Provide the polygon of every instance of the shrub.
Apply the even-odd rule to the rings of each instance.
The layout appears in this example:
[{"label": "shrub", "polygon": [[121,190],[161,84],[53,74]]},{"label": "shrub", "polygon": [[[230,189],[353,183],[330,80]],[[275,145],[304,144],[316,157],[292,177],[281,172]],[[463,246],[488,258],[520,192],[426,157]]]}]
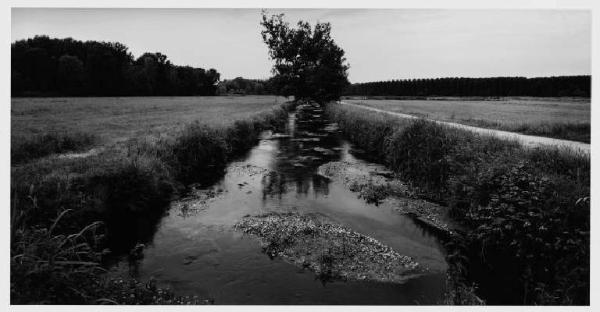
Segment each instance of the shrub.
[{"label": "shrub", "polygon": [[399,172],[406,178],[416,184],[422,186],[432,189],[443,191],[449,177],[452,164],[452,160],[449,156],[449,151],[459,143],[459,138],[453,133],[447,131],[439,125],[422,120],[418,120],[400,131],[396,131],[390,135],[387,144],[383,150],[385,154],[385,161],[394,171]]},{"label": "shrub", "polygon": [[178,180],[187,184],[193,181],[205,181],[218,174],[225,166],[229,152],[229,146],[227,145],[223,131],[219,129],[215,129],[195,123],[183,129],[185,130],[177,137],[174,143],[171,147],[172,159],[168,162],[173,169]]}]

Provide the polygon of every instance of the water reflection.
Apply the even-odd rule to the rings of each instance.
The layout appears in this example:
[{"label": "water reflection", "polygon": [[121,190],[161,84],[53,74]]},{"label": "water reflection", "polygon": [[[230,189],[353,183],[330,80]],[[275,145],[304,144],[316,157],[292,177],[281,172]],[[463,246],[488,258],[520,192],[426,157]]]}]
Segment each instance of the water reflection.
[{"label": "water reflection", "polygon": [[325,163],[342,159],[343,152],[347,152],[340,148],[342,141],[339,135],[337,126],[322,116],[323,111],[320,107],[306,105],[299,108],[297,112],[291,116],[288,125],[288,136],[273,136],[269,139],[278,141],[276,145],[277,153],[266,165],[272,171],[263,177],[262,181],[263,199],[280,197],[293,189],[297,195],[307,195],[311,193],[315,196],[327,196],[329,192],[329,179],[317,174],[316,169]]},{"label": "water reflection", "polygon": [[[169,214],[162,218],[151,241],[143,250],[143,257],[122,262],[120,268],[124,274],[132,273],[142,280],[153,278],[182,295],[194,295],[214,299],[217,304],[393,304],[438,303],[444,290],[444,272],[446,265],[436,240],[416,226],[412,220],[393,211],[367,204],[343,186],[317,174],[317,167],[330,161],[354,160],[351,146],[341,138],[336,125],[328,121],[318,106],[303,106],[290,115],[286,134],[267,133],[256,147],[249,152],[246,158],[228,166],[226,175],[216,185],[200,190],[211,197],[196,195],[173,203]],[[290,212],[319,213],[360,233],[374,237],[401,253],[410,256],[431,269],[432,274],[411,280],[402,285],[365,282],[347,282],[335,281],[324,286],[312,273],[276,258],[272,260],[261,252],[261,245],[254,239],[232,230],[232,225],[245,216],[271,212]]]}]

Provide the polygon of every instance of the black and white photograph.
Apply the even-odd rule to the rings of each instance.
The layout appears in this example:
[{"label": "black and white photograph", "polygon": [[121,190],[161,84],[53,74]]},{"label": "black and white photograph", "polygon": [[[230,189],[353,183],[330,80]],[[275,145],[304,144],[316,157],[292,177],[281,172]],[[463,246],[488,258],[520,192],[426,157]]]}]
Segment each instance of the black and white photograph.
[{"label": "black and white photograph", "polygon": [[499,1],[449,1],[366,2],[301,1],[147,2],[43,2],[11,1],[5,8],[4,84],[3,136],[3,299],[8,310],[82,310],[81,305],[120,305],[119,311],[169,305],[209,309],[213,305],[264,311],[270,307],[328,310],[330,306],[399,309],[487,309],[494,305],[519,310],[548,306],[591,311],[598,295],[593,270],[592,207],[592,167],[592,110],[597,83],[592,77],[592,56],[597,57],[598,9],[583,1],[526,1],[505,6]]}]

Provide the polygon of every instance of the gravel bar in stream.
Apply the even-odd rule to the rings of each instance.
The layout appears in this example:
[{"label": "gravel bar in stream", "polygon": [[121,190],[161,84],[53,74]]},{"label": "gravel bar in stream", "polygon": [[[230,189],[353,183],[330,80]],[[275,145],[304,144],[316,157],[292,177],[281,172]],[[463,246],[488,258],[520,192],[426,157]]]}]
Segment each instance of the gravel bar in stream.
[{"label": "gravel bar in stream", "polygon": [[426,268],[416,262],[410,257],[399,254],[391,248],[372,238],[353,231],[340,225],[327,220],[324,216],[318,214],[280,213],[270,213],[256,216],[247,216],[233,226],[237,230],[258,237],[266,254],[273,258],[278,256],[302,268],[307,268],[314,272],[320,278],[350,280],[362,280],[382,282],[402,283],[409,278],[427,272]]},{"label": "gravel bar in stream", "polygon": [[452,235],[456,225],[449,225],[447,214],[447,208],[441,206],[421,199],[410,189],[408,185],[394,177],[393,173],[380,165],[369,164],[358,162],[335,161],[324,164],[318,168],[319,174],[326,177],[340,182],[350,189],[351,191],[359,193],[359,197],[363,198],[368,202],[381,206],[390,206],[400,213],[412,216],[423,224],[439,233],[446,235]]}]

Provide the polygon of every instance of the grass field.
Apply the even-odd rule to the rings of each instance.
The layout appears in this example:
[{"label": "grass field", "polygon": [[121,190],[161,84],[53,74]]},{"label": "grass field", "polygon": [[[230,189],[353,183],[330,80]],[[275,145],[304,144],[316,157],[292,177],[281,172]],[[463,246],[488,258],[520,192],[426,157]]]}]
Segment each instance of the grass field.
[{"label": "grass field", "polygon": [[[138,242],[135,235],[118,236],[118,227],[129,227],[139,221],[156,224],[172,197],[193,183],[209,183],[221,176],[227,163],[245,152],[257,143],[261,132],[267,129],[281,131],[287,123],[289,105],[282,97],[241,97],[131,98],[12,99],[11,184],[11,303],[126,303],[180,303],[185,300],[151,286],[107,279],[100,266],[105,240],[119,240],[127,252]],[[93,145],[104,146],[86,157],[58,157],[54,154],[86,149]]]},{"label": "grass field", "polygon": [[590,143],[590,130],[591,110],[590,99],[580,98],[530,98],[526,97],[504,98],[489,100],[470,98],[444,98],[421,100],[379,99],[363,99],[355,97],[350,97],[344,100],[349,103],[365,105],[394,112],[409,114],[426,118],[489,128],[577,141]]},{"label": "grass field", "polygon": [[85,132],[99,137],[102,142],[118,141],[141,135],[150,135],[170,132],[194,121],[213,126],[227,125],[233,122],[270,109],[276,104],[280,104],[287,100],[283,97],[269,96],[247,96],[241,97],[230,96],[226,97],[109,97],[87,98],[12,98],[11,103],[11,138],[24,138],[51,132]]}]

